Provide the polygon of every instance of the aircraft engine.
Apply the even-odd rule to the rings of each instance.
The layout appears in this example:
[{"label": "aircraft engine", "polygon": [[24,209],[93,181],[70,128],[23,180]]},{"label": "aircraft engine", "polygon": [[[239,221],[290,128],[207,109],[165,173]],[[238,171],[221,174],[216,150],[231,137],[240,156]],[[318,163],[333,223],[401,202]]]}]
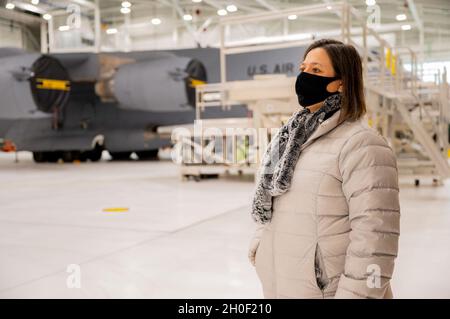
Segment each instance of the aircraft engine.
[{"label": "aircraft engine", "polygon": [[70,89],[70,79],[67,71],[57,59],[47,55],[42,55],[33,63],[32,67],[33,75],[30,79],[31,92],[36,105],[40,111],[47,113],[53,113],[63,109],[69,99]]},{"label": "aircraft engine", "polygon": [[190,110],[189,109],[195,106],[195,85],[206,83],[207,79],[206,70],[202,63],[198,60],[185,57],[179,57],[170,55],[155,59],[140,61],[133,63],[125,63],[119,66],[112,76],[108,79],[99,82],[96,86],[96,93],[105,100],[112,99],[117,100],[119,108],[131,110],[163,112]]}]

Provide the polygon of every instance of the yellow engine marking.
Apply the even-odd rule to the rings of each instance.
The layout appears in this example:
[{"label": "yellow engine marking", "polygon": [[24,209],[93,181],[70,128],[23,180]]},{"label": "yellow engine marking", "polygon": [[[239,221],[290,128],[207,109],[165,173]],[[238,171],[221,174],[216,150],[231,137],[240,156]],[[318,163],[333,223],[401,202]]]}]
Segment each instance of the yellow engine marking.
[{"label": "yellow engine marking", "polygon": [[129,208],[123,207],[114,207],[110,208],[105,208],[104,207],[103,212],[128,212],[129,210]]},{"label": "yellow engine marking", "polygon": [[56,90],[69,91],[70,89],[70,81],[63,80],[49,79],[41,78],[37,78],[36,80],[37,82],[37,86],[35,86],[39,89],[45,89]]},{"label": "yellow engine marking", "polygon": [[199,85],[205,84],[206,82],[204,81],[191,78],[190,81],[190,85],[191,87],[195,87]]}]

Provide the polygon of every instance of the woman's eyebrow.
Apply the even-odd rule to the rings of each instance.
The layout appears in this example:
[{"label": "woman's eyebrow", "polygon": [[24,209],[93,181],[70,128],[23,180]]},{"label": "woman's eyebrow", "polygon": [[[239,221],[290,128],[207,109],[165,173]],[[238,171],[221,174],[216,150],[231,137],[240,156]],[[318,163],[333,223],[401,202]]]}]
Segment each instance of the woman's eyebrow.
[{"label": "woman's eyebrow", "polygon": [[308,64],[321,66],[323,65],[317,62],[315,62],[307,63],[303,62],[299,65],[302,66],[305,64]]}]

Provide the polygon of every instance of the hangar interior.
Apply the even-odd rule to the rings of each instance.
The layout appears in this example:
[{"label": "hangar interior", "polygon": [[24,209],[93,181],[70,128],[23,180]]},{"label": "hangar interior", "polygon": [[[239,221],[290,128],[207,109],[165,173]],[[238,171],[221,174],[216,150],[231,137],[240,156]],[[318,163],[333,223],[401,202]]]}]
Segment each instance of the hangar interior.
[{"label": "hangar interior", "polygon": [[392,285],[396,298],[450,298],[450,279],[444,275],[450,261],[447,247],[450,242],[450,75],[450,2],[443,0],[353,0],[337,2],[325,0],[150,0],[70,0],[2,0],[0,6],[0,176],[5,185],[0,195],[3,208],[0,214],[0,298],[263,298],[256,274],[247,259],[247,248],[254,226],[250,216],[255,174],[273,133],[299,108],[294,88],[304,50],[314,39],[333,38],[355,46],[362,57],[368,124],[385,137],[397,156],[402,217],[399,253]]}]

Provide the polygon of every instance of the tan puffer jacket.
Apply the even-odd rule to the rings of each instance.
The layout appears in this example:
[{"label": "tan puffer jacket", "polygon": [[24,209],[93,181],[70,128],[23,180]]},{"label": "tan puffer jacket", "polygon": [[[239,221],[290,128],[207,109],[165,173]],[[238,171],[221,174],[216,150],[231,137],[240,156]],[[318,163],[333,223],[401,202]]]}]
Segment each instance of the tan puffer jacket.
[{"label": "tan puffer jacket", "polygon": [[271,222],[263,229],[256,252],[255,261],[256,271],[261,281],[265,298],[392,298],[390,283],[398,248],[400,210],[397,165],[395,155],[385,139],[367,124],[366,116],[354,122],[346,121],[338,125],[339,110],[327,120],[321,123],[313,134],[302,146],[302,152],[296,166],[290,190],[273,200],[273,216]]}]

